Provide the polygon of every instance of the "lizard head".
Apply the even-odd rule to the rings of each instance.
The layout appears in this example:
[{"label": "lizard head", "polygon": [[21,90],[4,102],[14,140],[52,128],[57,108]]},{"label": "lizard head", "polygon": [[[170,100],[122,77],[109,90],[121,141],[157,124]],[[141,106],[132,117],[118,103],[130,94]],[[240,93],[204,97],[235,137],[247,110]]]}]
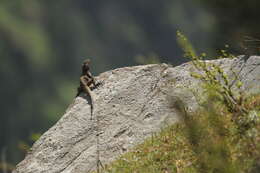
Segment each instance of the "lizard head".
[{"label": "lizard head", "polygon": [[89,65],[91,61],[89,60],[91,59],[87,59],[83,61],[83,65]]},{"label": "lizard head", "polygon": [[82,75],[84,75],[89,71],[90,67],[89,66],[91,61],[89,60],[91,59],[85,59],[87,60],[83,61],[82,66]]}]

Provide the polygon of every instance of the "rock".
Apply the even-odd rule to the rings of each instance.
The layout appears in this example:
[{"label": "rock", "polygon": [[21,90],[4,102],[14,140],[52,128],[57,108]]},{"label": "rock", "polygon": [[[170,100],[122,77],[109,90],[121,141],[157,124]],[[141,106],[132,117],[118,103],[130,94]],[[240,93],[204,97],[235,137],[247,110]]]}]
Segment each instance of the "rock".
[{"label": "rock", "polygon": [[[103,164],[110,162],[142,141],[153,133],[158,131],[167,125],[178,121],[178,111],[176,111],[172,103],[179,98],[187,105],[190,111],[194,110],[198,106],[191,90],[200,92],[199,86],[200,81],[189,76],[190,72],[195,70],[191,63],[186,63],[176,67],[165,64],[156,65],[158,64],[120,68],[100,74],[97,79],[103,81],[103,85],[93,91],[95,95],[94,104],[94,113],[92,121],[87,96],[82,95],[76,98],[59,121],[45,133],[41,137],[33,146],[23,161],[19,163],[13,173],[76,173],[89,172],[96,169],[97,147],[97,132],[99,135],[99,144],[100,158]],[[223,59],[207,61],[221,65],[226,73],[232,76],[231,68],[235,72],[244,84],[243,88],[246,92],[251,93],[259,92],[260,76],[260,57],[256,56],[252,56],[246,60],[243,55],[233,59]]]}]

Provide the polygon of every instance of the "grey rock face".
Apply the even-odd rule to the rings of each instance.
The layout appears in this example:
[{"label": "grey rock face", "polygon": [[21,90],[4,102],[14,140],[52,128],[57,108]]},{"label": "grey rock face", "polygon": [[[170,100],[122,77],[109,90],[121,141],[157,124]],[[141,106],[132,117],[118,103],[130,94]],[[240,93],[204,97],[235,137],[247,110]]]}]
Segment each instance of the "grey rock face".
[{"label": "grey rock face", "polygon": [[[189,110],[194,110],[197,106],[196,100],[193,95],[190,89],[199,89],[200,81],[190,77],[190,71],[197,71],[190,63],[186,63],[179,66],[174,67],[164,64],[159,64],[120,68],[100,74],[96,79],[103,81],[103,85],[93,91],[95,96],[94,101],[94,113],[92,121],[87,97],[83,94],[76,98],[59,121],[45,133],[41,137],[33,146],[23,161],[19,163],[13,173],[77,173],[88,172],[96,168],[96,153],[97,149],[96,140],[96,134],[99,133],[100,151],[100,158],[103,164],[110,162],[142,141],[154,132],[157,132],[168,124],[178,121],[178,113],[172,105],[174,99],[179,98],[187,105]],[[252,93],[259,92],[260,80],[260,57],[252,56],[247,60],[241,56],[234,59],[224,59],[207,61],[221,65],[226,73],[232,76],[231,69],[236,72],[241,81],[244,83],[244,90]]]}]

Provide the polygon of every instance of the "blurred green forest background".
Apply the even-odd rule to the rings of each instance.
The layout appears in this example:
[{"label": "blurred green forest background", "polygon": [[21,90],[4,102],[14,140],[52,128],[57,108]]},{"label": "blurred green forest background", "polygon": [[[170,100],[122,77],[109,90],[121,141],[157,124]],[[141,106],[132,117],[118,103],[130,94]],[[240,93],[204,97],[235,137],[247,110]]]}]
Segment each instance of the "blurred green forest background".
[{"label": "blurred green forest background", "polygon": [[65,0],[61,1],[45,0],[1,0],[0,5],[0,56],[1,100],[0,153],[10,163],[17,164],[24,156],[27,144],[31,145],[37,133],[42,134],[58,120],[72,101],[76,93],[81,63],[87,57],[92,57],[92,71],[95,75],[108,70],[120,67],[136,65],[138,57],[158,57],[161,62],[168,62],[177,65],[186,61],[182,56],[182,52],[176,42],[176,31],[181,30],[192,42],[197,50],[205,51],[212,54],[223,48],[225,44],[229,44],[231,51],[237,54],[244,54],[240,44],[244,36],[252,36],[258,38],[260,31],[259,14],[260,0],[239,1],[235,0],[148,0],[144,1],[136,0],[127,1],[113,0],[106,1],[96,0]]}]

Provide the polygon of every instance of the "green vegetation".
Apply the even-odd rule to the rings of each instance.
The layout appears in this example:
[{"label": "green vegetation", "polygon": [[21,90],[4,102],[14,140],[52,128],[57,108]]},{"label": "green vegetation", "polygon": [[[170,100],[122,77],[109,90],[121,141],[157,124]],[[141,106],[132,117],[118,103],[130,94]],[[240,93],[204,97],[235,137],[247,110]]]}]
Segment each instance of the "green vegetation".
[{"label": "green vegetation", "polygon": [[[192,172],[197,173],[206,172],[204,173],[215,172],[228,173],[247,172],[253,168],[255,163],[259,156],[260,148],[260,137],[259,133],[260,127],[260,123],[250,124],[253,126],[245,131],[241,132],[241,127],[232,121],[232,117],[237,113],[232,113],[228,111],[227,107],[223,104],[218,105],[211,102],[207,104],[208,108],[200,110],[190,116],[183,110],[183,122],[171,126],[165,129],[157,135],[147,140],[142,144],[138,146],[131,152],[125,154],[121,158],[110,165],[106,166],[106,172],[122,172],[127,173],[138,172],[142,173],[151,172],[155,173],[164,172]],[[254,112],[260,115],[260,95],[256,96],[253,96],[248,99],[244,106],[253,113]]]},{"label": "green vegetation", "polygon": [[[206,55],[204,53],[199,56],[196,54],[192,46],[187,39],[182,33],[177,32],[178,41],[185,52],[185,56],[190,58],[195,68],[203,73],[191,73],[192,76],[203,81],[202,86],[205,92],[203,96],[197,96],[200,103],[200,107],[195,113],[187,113],[185,106],[180,99],[172,104],[178,110],[182,120],[178,123],[170,126],[164,129],[158,134],[153,136],[135,148],[130,152],[125,154],[118,160],[109,165],[106,165],[106,172],[143,173],[167,173],[171,172],[182,173],[211,173],[219,172],[224,173],[253,172],[257,170],[257,162],[259,162],[260,150],[260,94],[249,96],[245,96],[246,94],[241,91],[241,86],[243,85],[234,72],[232,81],[217,64],[212,64],[201,61]],[[231,56],[225,51],[221,51],[223,56]]]}]

